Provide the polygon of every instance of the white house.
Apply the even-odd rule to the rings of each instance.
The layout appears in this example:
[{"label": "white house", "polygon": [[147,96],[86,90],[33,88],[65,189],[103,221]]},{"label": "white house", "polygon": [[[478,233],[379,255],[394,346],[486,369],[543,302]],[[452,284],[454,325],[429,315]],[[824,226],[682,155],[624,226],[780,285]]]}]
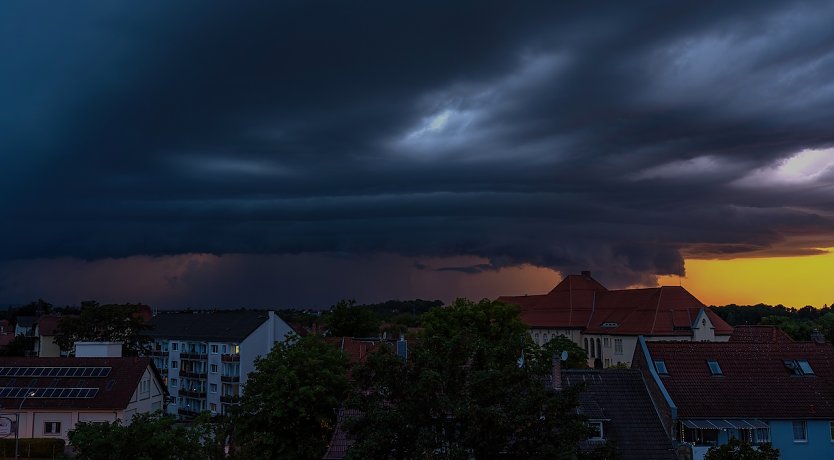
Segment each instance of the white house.
[{"label": "white house", "polygon": [[[135,414],[164,410],[165,388],[160,375],[153,366],[150,358],[117,356],[104,357],[71,357],[57,358],[13,357],[0,359],[0,416],[10,420],[19,419],[19,436],[23,438],[34,437],[53,437],[67,439],[67,434],[79,422],[112,422],[119,419],[128,424]],[[80,344],[79,349],[82,356],[89,356],[95,352]]]},{"label": "white house", "polygon": [[235,311],[162,313],[152,319],[153,329],[147,333],[153,338],[151,353],[156,366],[162,373],[172,398],[168,408],[169,413],[184,416],[194,416],[206,410],[214,414],[225,414],[241,394],[249,374],[255,370],[255,359],[268,354],[277,342],[281,342],[294,333],[288,324],[272,311],[239,310]]}]

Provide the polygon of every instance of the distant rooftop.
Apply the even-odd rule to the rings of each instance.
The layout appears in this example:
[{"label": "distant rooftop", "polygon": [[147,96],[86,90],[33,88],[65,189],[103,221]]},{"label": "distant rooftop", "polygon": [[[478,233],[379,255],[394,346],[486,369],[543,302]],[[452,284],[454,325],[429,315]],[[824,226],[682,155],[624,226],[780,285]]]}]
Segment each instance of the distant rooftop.
[{"label": "distant rooftop", "polygon": [[228,341],[239,342],[243,340],[268,319],[268,311],[250,311],[219,311],[208,313],[172,313],[156,315],[151,321],[152,329],[146,334],[154,338],[163,338],[187,340],[216,341]]}]

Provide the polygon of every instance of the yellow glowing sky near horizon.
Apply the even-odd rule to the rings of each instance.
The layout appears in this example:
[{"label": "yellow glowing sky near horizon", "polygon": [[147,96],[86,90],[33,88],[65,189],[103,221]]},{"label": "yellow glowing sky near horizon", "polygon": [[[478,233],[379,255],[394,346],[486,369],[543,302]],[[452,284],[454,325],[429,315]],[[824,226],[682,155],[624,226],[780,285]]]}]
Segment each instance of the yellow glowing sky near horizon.
[{"label": "yellow glowing sky near horizon", "polygon": [[797,308],[807,305],[818,307],[834,303],[834,248],[825,248],[825,254],[807,256],[748,258],[716,260],[689,259],[685,261],[686,276],[680,279],[676,276],[662,276],[658,278],[659,285],[682,285],[706,305],[723,305],[732,303],[743,305],[762,303],[773,305],[780,304]]}]

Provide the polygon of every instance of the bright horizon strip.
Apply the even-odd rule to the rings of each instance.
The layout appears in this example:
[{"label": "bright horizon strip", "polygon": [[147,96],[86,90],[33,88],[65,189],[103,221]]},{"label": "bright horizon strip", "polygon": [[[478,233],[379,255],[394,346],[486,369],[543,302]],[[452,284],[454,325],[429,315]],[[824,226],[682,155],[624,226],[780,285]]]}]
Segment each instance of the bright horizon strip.
[{"label": "bright horizon strip", "polygon": [[754,305],[760,303],[800,308],[808,304],[817,308],[834,303],[834,248],[824,248],[825,254],[800,256],[752,258],[743,258],[724,260],[692,259],[685,260],[686,276],[679,279],[677,276],[662,276],[658,278],[659,285],[682,285],[706,305]]}]

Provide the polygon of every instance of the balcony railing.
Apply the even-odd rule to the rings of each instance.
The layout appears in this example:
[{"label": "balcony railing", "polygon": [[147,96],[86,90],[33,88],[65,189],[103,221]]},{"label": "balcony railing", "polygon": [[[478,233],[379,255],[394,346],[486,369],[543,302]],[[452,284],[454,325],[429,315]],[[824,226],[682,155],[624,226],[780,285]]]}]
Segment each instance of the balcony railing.
[{"label": "balcony railing", "polygon": [[192,397],[197,398],[206,398],[206,391],[204,390],[196,390],[182,389],[182,387],[179,391],[179,395],[182,396]]},{"label": "balcony railing", "polygon": [[206,379],[208,374],[204,371],[200,372],[191,371],[187,371],[182,369],[181,368],[179,373],[180,377],[200,379]]},{"label": "balcony railing", "polygon": [[240,397],[234,396],[221,395],[220,400],[222,403],[231,404],[236,402],[240,399],[238,398]]},{"label": "balcony railing", "polygon": [[179,408],[178,411],[179,415],[184,416],[194,417],[198,416],[203,412],[201,411],[195,411],[188,408]]},{"label": "balcony railing", "polygon": [[151,356],[156,357],[165,357],[169,356],[169,352],[168,351],[158,350],[152,350],[151,352]]},{"label": "balcony railing", "polygon": [[180,359],[201,360],[206,360],[207,358],[207,354],[203,353],[188,352],[184,352],[180,353]]},{"label": "balcony railing", "polygon": [[240,362],[240,355],[238,354],[224,354],[222,355],[221,356],[221,360],[224,362]]},{"label": "balcony railing", "polygon": [[235,383],[240,382],[240,377],[238,376],[232,376],[222,375],[221,377],[221,381],[224,382],[231,383]]}]

